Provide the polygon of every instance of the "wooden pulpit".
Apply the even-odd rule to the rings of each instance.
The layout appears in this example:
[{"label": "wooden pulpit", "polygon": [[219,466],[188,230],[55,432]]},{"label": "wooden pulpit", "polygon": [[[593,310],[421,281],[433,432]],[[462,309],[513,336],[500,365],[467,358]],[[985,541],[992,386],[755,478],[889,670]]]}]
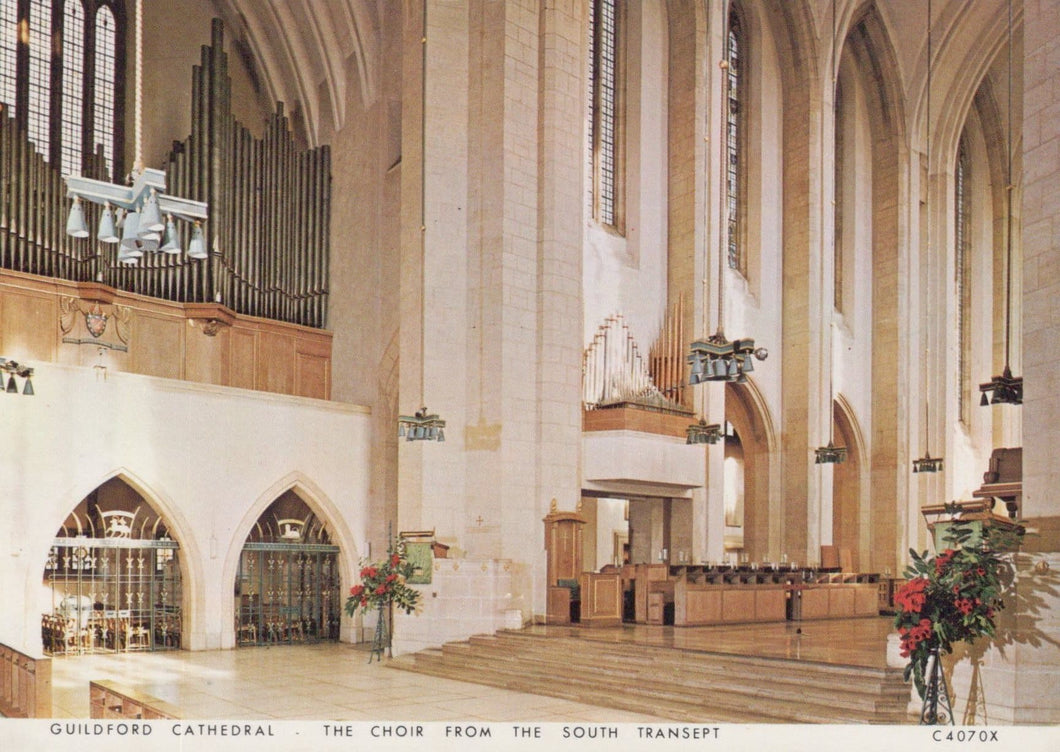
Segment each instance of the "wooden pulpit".
[{"label": "wooden pulpit", "polygon": [[583,570],[582,535],[586,520],[577,512],[560,512],[554,499],[550,512],[544,519],[545,527],[545,545],[547,561],[547,581],[548,591],[546,609],[546,624],[569,624],[572,619],[572,606],[576,607],[579,600],[579,578]]}]

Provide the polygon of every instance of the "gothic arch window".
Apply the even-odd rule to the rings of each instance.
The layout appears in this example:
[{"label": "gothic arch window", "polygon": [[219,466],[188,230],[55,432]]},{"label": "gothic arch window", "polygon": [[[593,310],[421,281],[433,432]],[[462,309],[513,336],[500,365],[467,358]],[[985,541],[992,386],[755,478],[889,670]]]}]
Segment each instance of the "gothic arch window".
[{"label": "gothic arch window", "polygon": [[968,423],[968,392],[970,381],[970,363],[967,355],[970,345],[970,319],[969,312],[971,287],[970,281],[971,265],[970,240],[971,188],[970,158],[965,136],[961,136],[955,168],[954,197],[954,243],[957,353],[957,389],[958,413],[962,422]]},{"label": "gothic arch window", "polygon": [[85,18],[83,5],[75,0],[70,0],[64,8],[62,39],[62,108],[61,168],[62,174],[78,174],[81,169],[81,136],[83,128],[84,86],[84,36]]},{"label": "gothic arch window", "polygon": [[622,183],[623,165],[623,134],[622,111],[623,85],[620,31],[622,5],[615,0],[594,0],[590,10],[589,37],[589,161],[591,185],[590,189],[592,216],[600,224],[621,232],[623,199]]},{"label": "gothic arch window", "polygon": [[[0,0],[0,99],[8,116],[14,116],[44,159],[56,163],[64,175],[89,169],[94,175],[112,180],[122,172],[120,151],[124,58],[124,0]],[[97,166],[92,157],[100,155],[104,163]]]},{"label": "gothic arch window", "polygon": [[745,82],[746,35],[738,12],[733,8],[729,13],[726,43],[726,97],[726,179],[727,251],[729,267],[745,273],[741,234],[743,229],[744,175],[743,155],[746,126],[742,106],[746,99]]}]

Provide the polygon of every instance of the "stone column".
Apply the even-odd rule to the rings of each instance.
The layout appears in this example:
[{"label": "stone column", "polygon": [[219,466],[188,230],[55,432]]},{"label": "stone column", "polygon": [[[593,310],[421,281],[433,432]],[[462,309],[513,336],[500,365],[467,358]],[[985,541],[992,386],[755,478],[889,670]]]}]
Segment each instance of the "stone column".
[{"label": "stone column", "polygon": [[1060,492],[1060,341],[1060,220],[1057,210],[1060,187],[1060,129],[1056,126],[1060,102],[1060,0],[1024,0],[1023,4],[1023,45],[1022,346],[1022,364],[1025,387],[1023,407],[1023,518],[1035,534],[1026,537],[1017,581],[1018,601],[1014,624],[1016,643],[1006,648],[1006,669],[1014,675],[995,689],[1000,702],[1013,723],[1060,723],[1060,698],[1055,689],[1055,678],[1060,666]]}]

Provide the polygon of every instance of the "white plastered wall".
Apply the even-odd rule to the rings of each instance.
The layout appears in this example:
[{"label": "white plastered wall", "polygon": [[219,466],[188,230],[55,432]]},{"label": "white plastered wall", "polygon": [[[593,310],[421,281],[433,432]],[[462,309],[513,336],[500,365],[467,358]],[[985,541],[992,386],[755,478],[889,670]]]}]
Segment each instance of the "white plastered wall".
[{"label": "white plastered wall", "polygon": [[[195,650],[234,646],[233,590],[239,553],[252,524],[273,499],[291,488],[327,523],[340,552],[344,588],[349,584],[367,533],[368,455],[368,409],[353,405],[269,394],[76,367],[40,365],[34,374],[35,397],[9,396],[4,405],[8,436],[18,436],[0,455],[0,475],[5,481],[0,503],[5,555],[0,559],[0,593],[21,595],[14,606],[0,610],[0,642],[31,652],[40,651],[40,614],[50,608],[42,584],[45,561],[57,530],[74,507],[103,482],[117,476],[134,488],[164,519],[173,537],[179,542],[183,595],[183,646]],[[343,632],[348,638],[352,625],[344,621]]]}]

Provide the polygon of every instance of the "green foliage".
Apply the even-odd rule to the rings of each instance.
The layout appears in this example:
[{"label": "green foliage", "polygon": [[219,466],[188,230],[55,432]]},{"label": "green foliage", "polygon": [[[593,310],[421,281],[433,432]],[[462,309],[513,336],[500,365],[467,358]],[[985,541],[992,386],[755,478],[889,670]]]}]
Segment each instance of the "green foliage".
[{"label": "green foliage", "polygon": [[352,587],[345,604],[345,612],[352,617],[358,610],[367,611],[391,604],[395,605],[407,614],[414,611],[419,601],[420,593],[408,585],[407,581],[414,571],[414,566],[407,558],[404,541],[388,546],[387,557],[380,562],[368,563],[362,560],[360,573],[361,583]]},{"label": "green foliage", "polygon": [[946,541],[954,545],[935,556],[910,550],[911,563],[905,571],[906,583],[894,594],[898,609],[894,622],[901,639],[901,656],[910,659],[903,674],[907,682],[912,678],[922,699],[925,692],[925,672],[931,651],[937,649],[940,655],[951,653],[958,642],[973,643],[981,637],[994,637],[996,633],[995,616],[1004,606],[1002,598],[1004,591],[1003,577],[1007,572],[1007,565],[998,555],[999,544],[1011,547],[1012,540],[999,541],[987,531],[979,542],[971,543],[978,533],[967,520],[954,519]]}]

